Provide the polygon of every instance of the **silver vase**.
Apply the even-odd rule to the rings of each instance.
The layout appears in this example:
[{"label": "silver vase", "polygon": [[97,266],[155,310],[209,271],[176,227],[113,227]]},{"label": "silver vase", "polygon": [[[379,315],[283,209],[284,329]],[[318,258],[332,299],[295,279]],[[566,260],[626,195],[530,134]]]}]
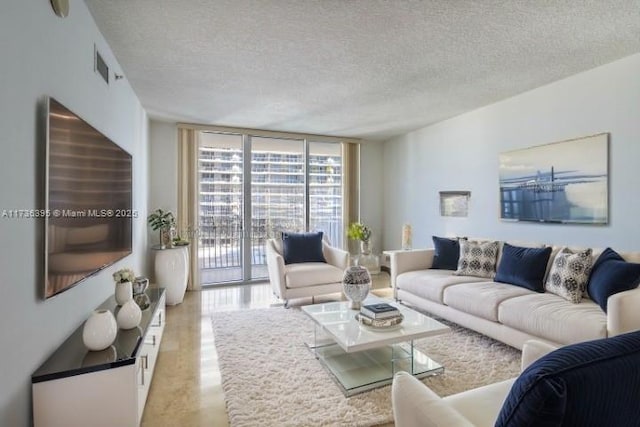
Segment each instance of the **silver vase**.
[{"label": "silver vase", "polygon": [[345,271],[343,279],[343,291],[346,297],[350,302],[349,309],[360,310],[362,301],[368,296],[371,285],[371,278],[367,269],[361,266],[352,266]]}]

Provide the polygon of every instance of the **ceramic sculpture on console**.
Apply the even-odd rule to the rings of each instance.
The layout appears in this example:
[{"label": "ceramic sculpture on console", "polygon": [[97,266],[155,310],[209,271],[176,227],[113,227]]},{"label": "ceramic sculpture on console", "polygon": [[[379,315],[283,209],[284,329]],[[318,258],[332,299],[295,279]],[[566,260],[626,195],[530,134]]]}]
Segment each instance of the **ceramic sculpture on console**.
[{"label": "ceramic sculpture on console", "polygon": [[116,283],[115,296],[116,302],[120,307],[125,303],[133,298],[132,281],[135,280],[135,275],[132,269],[120,269],[113,274],[113,278]]},{"label": "ceramic sculpture on console", "polygon": [[133,298],[142,311],[146,309],[150,306],[150,300],[149,296],[145,292],[148,287],[149,283],[149,279],[140,275],[139,277],[136,277],[133,283]]},{"label": "ceramic sculpture on console", "polygon": [[141,309],[137,303],[132,299],[123,304],[119,310],[116,317],[118,327],[125,330],[132,329],[138,326],[141,320],[142,313]]},{"label": "ceramic sculpture on console", "polygon": [[365,299],[369,292],[371,285],[371,278],[367,268],[360,266],[352,266],[345,271],[343,281],[343,290],[345,295],[350,302],[349,309],[359,310],[361,307],[361,302]]},{"label": "ceramic sculpture on console", "polygon": [[104,309],[100,309],[94,311],[84,324],[82,336],[85,346],[92,351],[101,351],[106,349],[113,344],[117,334],[118,327],[115,319],[111,311]]}]

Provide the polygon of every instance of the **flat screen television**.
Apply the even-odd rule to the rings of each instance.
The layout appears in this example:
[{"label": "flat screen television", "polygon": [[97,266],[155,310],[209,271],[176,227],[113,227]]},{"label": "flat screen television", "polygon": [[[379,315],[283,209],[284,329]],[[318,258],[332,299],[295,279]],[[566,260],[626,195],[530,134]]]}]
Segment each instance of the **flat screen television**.
[{"label": "flat screen television", "polygon": [[45,209],[42,213],[45,218],[45,284],[44,297],[49,298],[70,288],[131,253],[132,249],[132,158],[130,154],[53,98],[48,96],[46,119],[46,148]]}]

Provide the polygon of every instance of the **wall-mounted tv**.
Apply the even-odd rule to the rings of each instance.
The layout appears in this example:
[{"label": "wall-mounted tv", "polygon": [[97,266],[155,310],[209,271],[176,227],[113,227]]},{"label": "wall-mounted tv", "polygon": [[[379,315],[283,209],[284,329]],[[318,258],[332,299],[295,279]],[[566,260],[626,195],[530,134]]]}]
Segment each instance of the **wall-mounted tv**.
[{"label": "wall-mounted tv", "polygon": [[48,298],[67,290],[132,252],[132,159],[131,155],[56,100],[50,97],[47,100],[46,129],[45,228],[45,282],[44,297]]}]

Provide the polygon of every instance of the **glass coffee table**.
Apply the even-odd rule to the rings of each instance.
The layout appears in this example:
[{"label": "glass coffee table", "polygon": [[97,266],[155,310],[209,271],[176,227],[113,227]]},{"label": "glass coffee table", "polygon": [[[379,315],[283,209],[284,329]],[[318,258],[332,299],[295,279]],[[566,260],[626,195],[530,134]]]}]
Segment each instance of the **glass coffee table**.
[{"label": "glass coffee table", "polygon": [[363,304],[386,302],[397,307],[405,318],[397,328],[390,330],[377,330],[360,324],[354,316],[360,311],[348,309],[349,302],[335,302],[303,306],[302,310],[314,321],[315,325],[313,342],[307,344],[331,374],[345,396],[350,396],[392,383],[393,375],[399,371],[406,371],[419,378],[443,373],[445,368],[414,347],[414,341],[418,339],[443,334],[450,331],[449,327],[414,310],[396,303],[369,296]]}]

